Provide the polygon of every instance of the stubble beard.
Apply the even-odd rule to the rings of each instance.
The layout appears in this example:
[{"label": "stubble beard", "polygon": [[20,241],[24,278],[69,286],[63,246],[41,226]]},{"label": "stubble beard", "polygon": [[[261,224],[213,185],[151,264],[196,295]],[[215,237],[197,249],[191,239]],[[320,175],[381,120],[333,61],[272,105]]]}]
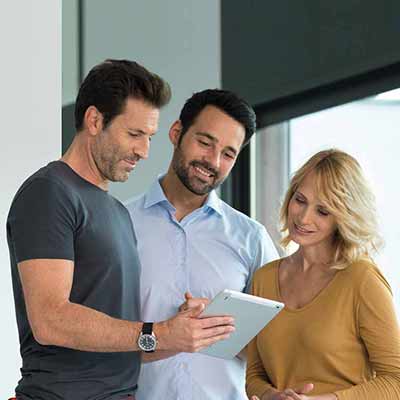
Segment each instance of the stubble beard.
[{"label": "stubble beard", "polygon": [[[118,145],[111,143],[96,143],[93,149],[93,155],[95,163],[103,178],[109,181],[114,182],[125,182],[129,177],[129,172],[118,168],[118,164],[122,159],[119,151],[118,150]],[[105,131],[101,134],[107,134]]]},{"label": "stubble beard", "polygon": [[[218,180],[218,172],[211,168],[207,163],[203,161],[193,160],[186,164],[181,148],[177,148],[174,152],[172,162],[172,167],[177,176],[183,185],[192,193],[200,196],[208,194],[213,190],[217,188],[224,180]],[[214,175],[213,179],[213,183],[209,184],[205,183],[200,183],[197,186],[194,181],[198,178],[189,176],[189,168],[197,165],[201,166],[206,169],[213,171]]]}]

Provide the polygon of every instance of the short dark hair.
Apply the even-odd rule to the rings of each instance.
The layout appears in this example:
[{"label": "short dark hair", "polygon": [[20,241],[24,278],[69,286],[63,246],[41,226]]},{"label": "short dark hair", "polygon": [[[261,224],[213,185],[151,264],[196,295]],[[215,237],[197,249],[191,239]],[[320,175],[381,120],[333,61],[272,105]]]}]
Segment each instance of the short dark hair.
[{"label": "short dark hair", "polygon": [[157,75],[149,71],[139,64],[133,61],[108,59],[103,62],[93,67],[83,82],[80,87],[75,106],[75,127],[78,132],[83,128],[83,123],[84,115],[88,107],[94,106],[102,113],[103,117],[104,128],[106,128],[113,118],[122,113],[126,102],[127,98],[132,98],[142,100],[157,108],[160,108],[169,102],[171,95],[170,87],[167,82]]},{"label": "short dark hair", "polygon": [[254,111],[250,105],[244,100],[231,91],[218,89],[208,89],[200,92],[194,93],[192,97],[187,100],[181,111],[179,119],[180,119],[182,126],[182,131],[178,142],[180,143],[184,135],[193,123],[202,110],[208,105],[216,107],[228,115],[241,124],[242,124],[245,129],[245,138],[242,147],[244,147],[249,141],[256,129],[256,116]]}]

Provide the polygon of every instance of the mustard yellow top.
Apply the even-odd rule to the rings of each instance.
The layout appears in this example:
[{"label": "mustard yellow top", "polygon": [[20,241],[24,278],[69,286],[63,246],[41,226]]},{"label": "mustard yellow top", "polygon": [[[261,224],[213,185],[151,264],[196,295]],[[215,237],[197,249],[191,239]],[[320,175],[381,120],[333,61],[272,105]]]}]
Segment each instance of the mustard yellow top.
[{"label": "mustard yellow top", "polygon": [[[246,383],[246,394],[262,396],[271,385],[279,390],[299,387],[310,382],[315,385],[314,390],[308,395],[335,393],[340,400],[391,400],[400,399],[400,333],[395,314],[390,287],[375,265],[364,260],[350,265],[347,269],[338,271],[332,280],[312,301],[302,308],[293,310],[286,308],[262,330],[248,346],[248,355]],[[258,270],[254,276],[252,291],[254,295],[280,301],[278,274],[280,259]]]}]

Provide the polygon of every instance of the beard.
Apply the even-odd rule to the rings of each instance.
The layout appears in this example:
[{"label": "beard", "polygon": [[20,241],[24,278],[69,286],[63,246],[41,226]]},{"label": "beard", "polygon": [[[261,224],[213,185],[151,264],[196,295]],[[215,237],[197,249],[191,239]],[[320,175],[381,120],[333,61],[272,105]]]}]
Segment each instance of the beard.
[{"label": "beard", "polygon": [[[209,193],[220,185],[224,180],[224,178],[221,179],[217,170],[204,160],[193,160],[189,162],[186,162],[182,151],[178,146],[174,152],[172,162],[172,167],[182,184],[191,192],[199,196],[208,194]],[[197,176],[190,176],[189,168],[198,166],[210,172],[213,176],[210,182],[203,180]]]},{"label": "beard", "polygon": [[94,161],[103,178],[112,182],[125,182],[129,177],[131,170],[127,165],[125,168],[120,165],[122,160],[129,160],[133,162],[137,162],[138,158],[131,155],[123,155],[118,144],[111,142],[107,136],[108,132],[106,130],[101,133],[102,135],[92,148]]}]

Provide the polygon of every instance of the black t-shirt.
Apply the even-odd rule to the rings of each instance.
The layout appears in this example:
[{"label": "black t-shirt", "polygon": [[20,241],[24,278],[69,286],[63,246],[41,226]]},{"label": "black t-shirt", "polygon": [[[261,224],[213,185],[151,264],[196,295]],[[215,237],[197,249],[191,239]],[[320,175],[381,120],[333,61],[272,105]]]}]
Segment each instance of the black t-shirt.
[{"label": "black t-shirt", "polygon": [[140,356],[138,352],[99,353],[79,351],[60,347],[40,345],[34,338],[28,321],[17,264],[22,261],[32,259],[65,259],[74,261],[74,273],[70,301],[95,309],[116,318],[133,321],[139,320],[139,280],[140,266],[136,248],[136,240],[129,214],[125,207],[105,191],[83,179],[66,164],[60,161],[55,161],[44,167],[26,180],[17,193],[12,203],[7,222],[7,235],[11,262],[14,297],[19,334],[21,355],[23,360],[22,377],[16,389],[19,399],[72,400],[119,399],[135,392],[140,366]]}]

